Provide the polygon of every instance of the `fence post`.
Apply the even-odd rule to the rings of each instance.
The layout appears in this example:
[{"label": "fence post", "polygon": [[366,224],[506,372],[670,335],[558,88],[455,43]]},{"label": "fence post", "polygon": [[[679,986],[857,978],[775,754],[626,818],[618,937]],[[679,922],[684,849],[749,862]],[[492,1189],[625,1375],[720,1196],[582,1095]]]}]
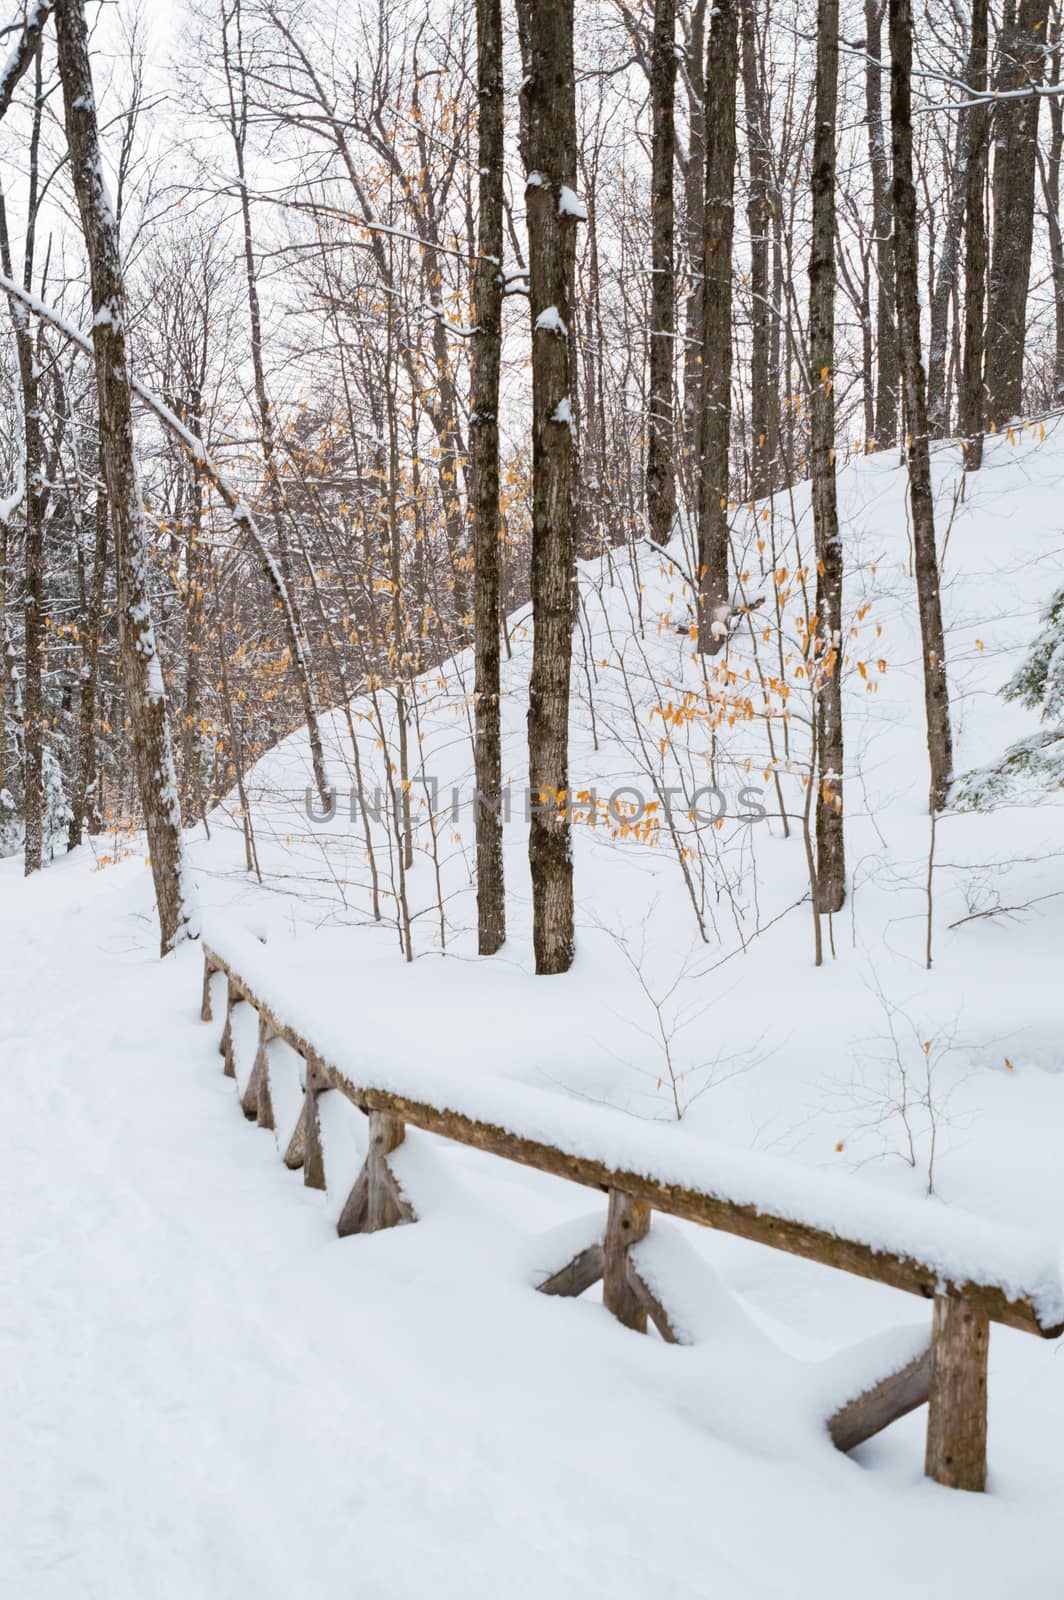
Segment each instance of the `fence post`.
[{"label": "fence post", "polygon": [[645,1334],[647,1326],[647,1310],[630,1283],[628,1251],[630,1247],[646,1236],[650,1226],[651,1212],[649,1205],[637,1201],[623,1191],[610,1188],[607,1222],[604,1244],[603,1305],[626,1327]]},{"label": "fence post", "polygon": [[950,1487],[980,1492],[986,1487],[987,1367],[990,1322],[962,1297],[940,1294],[935,1296],[932,1327],[930,1388],[925,1463],[925,1474],[937,1482]]}]

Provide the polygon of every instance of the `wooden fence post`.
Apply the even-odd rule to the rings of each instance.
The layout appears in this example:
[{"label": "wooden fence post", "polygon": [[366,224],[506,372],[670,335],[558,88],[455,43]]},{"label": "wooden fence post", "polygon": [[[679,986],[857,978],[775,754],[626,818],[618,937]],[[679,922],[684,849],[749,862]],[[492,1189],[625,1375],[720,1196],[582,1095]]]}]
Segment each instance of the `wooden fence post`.
[{"label": "wooden fence post", "polygon": [[405,1140],[405,1124],[396,1117],[377,1111],[369,1111],[369,1145],[366,1160],[346,1202],[337,1224],[337,1232],[342,1237],[355,1233],[368,1233],[416,1220],[413,1209],[405,1199],[386,1159]]},{"label": "wooden fence post", "polygon": [[210,980],[217,969],[205,953],[204,958],[204,970],[201,1009],[201,1020],[209,1023],[212,1019],[212,1010],[210,988]]},{"label": "wooden fence post", "polygon": [[322,1190],[326,1190],[326,1182],[318,1106],[318,1097],[328,1087],[314,1057],[306,1057],[306,1083],[303,1113],[301,1117],[303,1132],[303,1160],[304,1186]]},{"label": "wooden fence post", "polygon": [[610,1189],[607,1222],[604,1244],[603,1305],[627,1327],[645,1334],[647,1326],[647,1309],[632,1287],[629,1276],[629,1248],[647,1235],[650,1225],[651,1211],[649,1206],[636,1200],[621,1190]]},{"label": "wooden fence post", "polygon": [[236,1077],[232,1043],[232,1015],[235,1003],[240,999],[231,978],[227,978],[226,1017],[219,1048],[224,1060],[224,1075],[232,1078]]},{"label": "wooden fence post", "polygon": [[267,1021],[264,1013],[260,1010],[258,1018],[258,1041],[255,1059],[241,1103],[245,1116],[250,1120],[256,1121],[258,1126],[273,1130],[274,1122],[269,1077],[267,1046],[278,1035]]},{"label": "wooden fence post", "polygon": [[939,1294],[935,1296],[932,1327],[930,1388],[925,1463],[925,1474],[945,1486],[979,1492],[986,1488],[987,1364],[989,1341],[989,1321],[962,1297]]}]

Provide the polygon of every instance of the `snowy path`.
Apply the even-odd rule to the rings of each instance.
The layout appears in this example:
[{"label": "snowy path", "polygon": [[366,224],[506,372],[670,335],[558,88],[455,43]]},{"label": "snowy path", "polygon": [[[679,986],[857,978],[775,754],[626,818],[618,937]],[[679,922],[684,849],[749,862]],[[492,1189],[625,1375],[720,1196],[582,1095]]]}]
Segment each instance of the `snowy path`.
[{"label": "snowy path", "polygon": [[[1062,1485],[1056,1442],[1064,1416],[1063,1351],[996,1330],[991,1385],[991,1497],[951,1495],[920,1480],[920,1418],[909,1419],[855,1462],[837,1457],[787,1393],[757,1340],[678,1350],[625,1332],[596,1305],[540,1300],[521,1281],[522,1237],[588,1207],[588,1198],[464,1151],[424,1151],[432,1202],[418,1226],[368,1238],[336,1240],[330,1198],[309,1193],[278,1162],[271,1137],[245,1125],[197,1007],[198,956],[156,962],[140,863],[93,875],[77,859],[56,866],[30,894],[6,867],[0,886],[2,1207],[0,1211],[0,1400],[3,1436],[0,1593],[18,1600],[334,1597],[714,1597],[988,1595],[1062,1575],[1054,1512]],[[904,1298],[714,1238],[705,1247],[762,1316],[790,1327],[793,1353],[826,1356],[830,1344],[915,1314]]]}]

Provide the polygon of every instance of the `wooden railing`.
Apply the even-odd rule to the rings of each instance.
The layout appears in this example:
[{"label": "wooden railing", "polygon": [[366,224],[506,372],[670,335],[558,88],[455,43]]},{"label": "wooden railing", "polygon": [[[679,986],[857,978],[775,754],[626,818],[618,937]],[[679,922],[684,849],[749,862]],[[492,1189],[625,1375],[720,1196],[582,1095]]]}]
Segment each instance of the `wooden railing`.
[{"label": "wooden railing", "polygon": [[[236,1076],[232,1038],[233,1007],[246,1001],[258,1015],[258,1049],[242,1097],[243,1112],[264,1127],[274,1127],[268,1045],[282,1039],[305,1063],[302,1110],[283,1157],[288,1168],[302,1167],[306,1186],[326,1187],[317,1100],[326,1090],[339,1092],[369,1119],[368,1155],[336,1224],[342,1236],[413,1222],[416,1216],[388,1161],[410,1125],[607,1194],[603,1234],[537,1284],[543,1294],[579,1295],[601,1279],[604,1306],[627,1327],[645,1332],[649,1318],[668,1342],[680,1342],[670,1312],[640,1273],[632,1248],[647,1236],[654,1211],[707,1226],[914,1294],[934,1303],[927,1344],[825,1419],[836,1446],[848,1451],[920,1404],[929,1404],[924,1472],[943,1485],[983,1490],[986,1471],[987,1359],[991,1321],[1049,1339],[1064,1333],[1064,1294],[1055,1253],[1039,1253],[1025,1236],[949,1208],[878,1193],[845,1178],[828,1178],[764,1156],[751,1157],[752,1171],[728,1182],[716,1181],[730,1153],[696,1139],[660,1143],[652,1161],[609,1162],[588,1151],[586,1108],[545,1091],[512,1084],[505,1115],[494,1121],[461,1106],[462,1094],[449,1087],[436,1103],[396,1085],[396,1072],[352,1076],[350,1067],[326,1058],[310,1037],[299,1004],[279,997],[286,987],[283,971],[272,971],[260,944],[243,935],[204,946],[203,1019],[212,1020],[211,978],[221,973],[226,981],[226,1017],[220,1047],[228,1076]],[[618,1112],[595,1107],[595,1128],[623,1128],[622,1150],[632,1150],[632,1120]],[[691,1167],[704,1170],[707,1181],[691,1182]],[[839,1220],[854,1210],[861,1227]],[[795,1184],[799,1198],[778,1201]]]}]

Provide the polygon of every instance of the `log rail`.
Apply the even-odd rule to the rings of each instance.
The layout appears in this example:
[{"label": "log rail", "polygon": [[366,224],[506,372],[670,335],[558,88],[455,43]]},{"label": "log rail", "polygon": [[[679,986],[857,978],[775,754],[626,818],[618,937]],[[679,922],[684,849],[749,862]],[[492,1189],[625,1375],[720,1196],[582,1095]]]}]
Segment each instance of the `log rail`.
[{"label": "log rail", "polygon": [[[284,1155],[286,1166],[303,1169],[305,1185],[325,1189],[325,1178],[317,1102],[323,1091],[337,1090],[369,1118],[369,1154],[336,1224],[341,1237],[417,1220],[387,1159],[402,1143],[409,1125],[607,1194],[608,1202],[602,1243],[589,1246],[537,1286],[548,1295],[578,1295],[601,1279],[604,1305],[627,1327],[645,1332],[649,1316],[667,1341],[677,1342],[667,1310],[647,1286],[628,1251],[647,1235],[653,1211],[726,1232],[919,1296],[934,1303],[927,1350],[843,1404],[828,1420],[829,1433],[840,1449],[849,1450],[920,1404],[929,1403],[925,1473],[947,1486],[982,1491],[986,1473],[986,1373],[990,1322],[1052,1339],[1064,1332],[1064,1316],[1041,1311],[1033,1293],[1011,1293],[1002,1285],[946,1276],[934,1263],[726,1197],[621,1168],[463,1112],[367,1083],[356,1083],[283,1018],[221,952],[204,943],[203,1020],[212,1020],[211,977],[219,973],[226,979],[226,1018],[220,1046],[228,1076],[235,1076],[232,1037],[233,1005],[246,1001],[258,1014],[258,1051],[241,1101],[245,1114],[265,1127],[274,1127],[267,1046],[280,1038],[305,1062],[304,1099],[298,1122]],[[1064,1303],[1063,1287],[1049,1298],[1054,1310]]]}]

